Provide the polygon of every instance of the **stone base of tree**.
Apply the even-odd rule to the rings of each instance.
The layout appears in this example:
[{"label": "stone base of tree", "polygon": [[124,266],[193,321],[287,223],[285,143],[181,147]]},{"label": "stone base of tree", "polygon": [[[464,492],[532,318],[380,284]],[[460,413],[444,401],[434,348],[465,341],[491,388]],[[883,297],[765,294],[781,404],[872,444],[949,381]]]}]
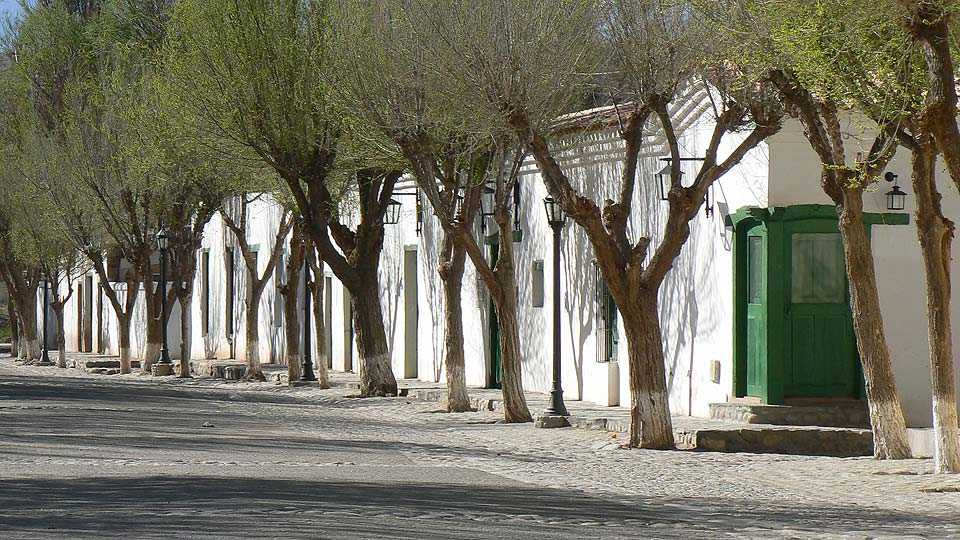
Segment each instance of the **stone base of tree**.
[{"label": "stone base of tree", "polygon": [[556,415],[538,415],[535,420],[535,427],[548,429],[553,428],[563,428],[571,426],[568,417]]},{"label": "stone base of tree", "polygon": [[165,363],[155,363],[152,367],[152,376],[170,376],[174,375],[174,365]]}]

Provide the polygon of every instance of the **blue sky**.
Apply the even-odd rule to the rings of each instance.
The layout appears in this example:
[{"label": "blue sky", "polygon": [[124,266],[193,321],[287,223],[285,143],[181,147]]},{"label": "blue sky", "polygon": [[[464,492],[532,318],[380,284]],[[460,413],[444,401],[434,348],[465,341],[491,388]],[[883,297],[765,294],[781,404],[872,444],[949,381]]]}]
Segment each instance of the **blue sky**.
[{"label": "blue sky", "polygon": [[19,12],[19,0],[0,0],[0,15],[4,16],[10,14],[14,14]]}]

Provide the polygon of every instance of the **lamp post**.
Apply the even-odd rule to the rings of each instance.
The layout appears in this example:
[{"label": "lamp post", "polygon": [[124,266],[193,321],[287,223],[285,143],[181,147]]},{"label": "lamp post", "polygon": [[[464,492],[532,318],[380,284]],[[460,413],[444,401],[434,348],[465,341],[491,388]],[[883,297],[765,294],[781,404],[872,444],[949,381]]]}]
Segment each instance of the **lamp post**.
[{"label": "lamp post", "polygon": [[[318,380],[313,369],[310,332],[311,320],[311,302],[309,285],[311,276],[311,269],[309,264],[306,260],[304,263],[304,331],[303,338],[304,348],[302,356],[302,367],[300,380],[304,382],[313,382]],[[314,249],[311,245],[307,249]]]},{"label": "lamp post", "polygon": [[561,235],[565,222],[565,216],[560,203],[551,197],[547,197],[543,200],[549,224],[553,230],[553,361],[552,372],[553,378],[550,405],[544,412],[544,416],[569,416],[563,400],[563,393],[561,381],[560,290],[560,249]]},{"label": "lamp post", "polygon": [[50,365],[52,363],[49,357],[48,348],[48,307],[49,297],[48,280],[43,278],[43,299],[42,308],[43,312],[42,321],[43,326],[42,331],[42,338],[43,344],[41,352],[40,365]]},{"label": "lamp post", "polygon": [[[167,250],[169,246],[169,235],[165,228],[161,228],[157,235],[157,243],[160,253],[160,275],[159,290],[161,298],[161,344],[160,357],[158,363],[167,366],[171,365],[171,360],[169,355],[167,339],[167,306],[166,283],[166,260]],[[165,373],[169,369],[165,367],[159,369],[157,373]]]}]

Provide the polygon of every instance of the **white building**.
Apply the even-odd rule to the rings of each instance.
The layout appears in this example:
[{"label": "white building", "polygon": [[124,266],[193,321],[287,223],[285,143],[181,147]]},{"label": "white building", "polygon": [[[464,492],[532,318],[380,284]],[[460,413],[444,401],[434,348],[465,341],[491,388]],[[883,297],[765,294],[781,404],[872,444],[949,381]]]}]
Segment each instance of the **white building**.
[{"label": "white building", "polygon": [[[706,417],[709,404],[749,394],[772,404],[798,397],[862,397],[862,383],[854,345],[841,258],[837,267],[836,217],[829,200],[819,187],[820,165],[796,122],[788,122],[782,131],[755,150],[713,187],[710,203],[693,221],[691,236],[662,288],[660,306],[672,412]],[[549,391],[551,378],[552,302],[561,301],[564,398],[614,406],[629,401],[626,347],[615,311],[598,278],[589,241],[572,222],[563,231],[561,297],[552,299],[552,235],[543,209],[544,187],[535,164],[529,160],[522,172],[520,206],[522,237],[516,245],[524,382],[526,390]],[[443,379],[442,292],[436,269],[439,225],[429,210],[418,220],[413,197],[397,195],[403,205],[400,224],[388,225],[381,266],[381,293],[396,377],[438,381]],[[914,198],[908,197],[906,211],[892,213],[885,208],[886,183],[866,195],[884,319],[908,425],[929,426],[931,421],[924,283],[916,231],[909,219]],[[192,358],[243,358],[244,269],[230,232],[216,217],[207,228],[196,278]],[[554,142],[566,172],[598,201],[617,186],[622,143],[610,123]],[[488,387],[499,379],[491,302],[468,259],[463,291],[467,384]],[[95,275],[85,276],[66,311],[67,349],[117,354],[116,320]],[[656,237],[666,216],[666,203],[660,201],[654,176],[668,152],[654,131],[643,149],[631,231]],[[324,277],[327,344],[333,370],[353,370],[357,357],[350,320],[349,294],[329,271]],[[268,285],[260,305],[261,360],[283,361],[284,340],[282,308],[275,275]],[[712,129],[712,121],[696,95],[675,111],[684,155],[700,156]],[[258,263],[265,266],[280,211],[263,199],[253,211],[248,240],[260,246]],[[901,149],[887,169],[896,173],[909,194],[909,154]],[[949,216],[960,210],[960,197],[942,171],[945,213]],[[134,325],[134,356],[145,349],[142,301]],[[179,353],[177,311],[169,324],[171,354]],[[849,122],[850,149],[864,130]],[[407,181],[397,191],[413,195],[415,187]],[[684,162],[690,178],[697,162]],[[730,136],[723,146],[729,151],[737,136]],[[486,235],[497,225],[487,219]],[[484,243],[491,257],[496,246]]]}]

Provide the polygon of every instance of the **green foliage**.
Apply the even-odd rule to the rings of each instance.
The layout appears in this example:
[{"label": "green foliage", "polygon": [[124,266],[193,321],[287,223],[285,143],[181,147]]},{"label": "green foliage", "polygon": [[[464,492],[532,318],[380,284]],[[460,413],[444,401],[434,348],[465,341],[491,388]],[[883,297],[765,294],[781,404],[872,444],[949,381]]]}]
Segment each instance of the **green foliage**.
[{"label": "green foliage", "polygon": [[214,150],[246,163],[262,160],[283,177],[296,180],[308,173],[320,154],[334,152],[343,127],[330,96],[326,70],[326,3],[291,0],[272,2],[235,2],[228,0],[184,0],[176,5],[164,57],[170,72],[169,89],[184,111],[196,116],[203,140],[214,146]]},{"label": "green foliage", "polygon": [[882,0],[877,1],[819,0],[815,2],[771,1],[762,6],[764,17],[770,21],[771,40],[802,83],[823,99],[835,102],[842,107],[859,109],[876,121],[899,121],[917,112],[922,104],[925,85],[925,68],[921,52],[903,31],[895,14],[897,9],[893,3]]}]

